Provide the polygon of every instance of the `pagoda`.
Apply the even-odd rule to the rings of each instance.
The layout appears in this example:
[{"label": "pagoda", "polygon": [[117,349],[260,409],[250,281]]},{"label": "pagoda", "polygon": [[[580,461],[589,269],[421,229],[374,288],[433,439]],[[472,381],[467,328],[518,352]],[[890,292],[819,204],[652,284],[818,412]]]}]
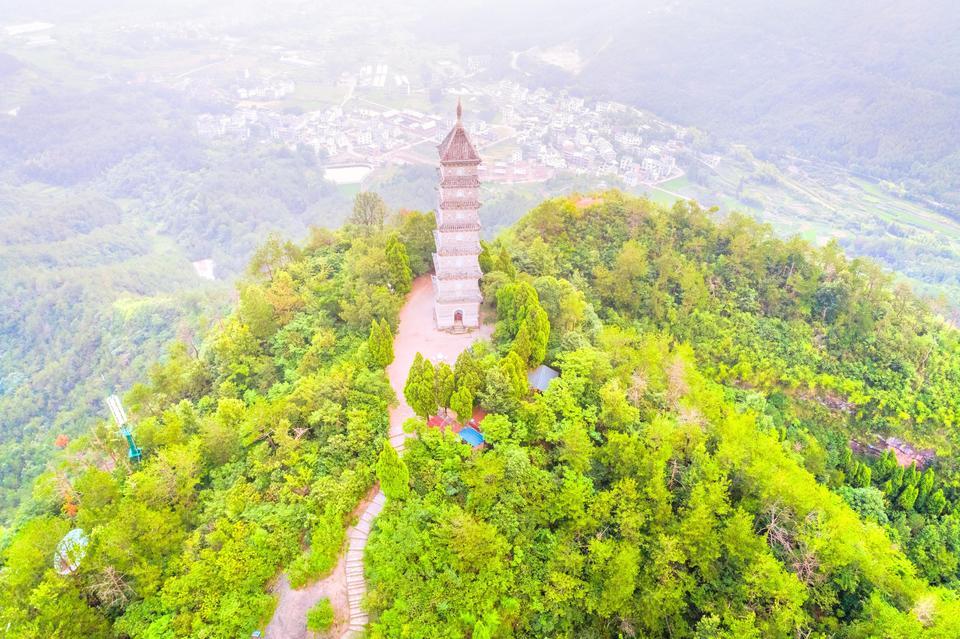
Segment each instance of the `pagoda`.
[{"label": "pagoda", "polygon": [[478,259],[480,252],[479,232],[481,227],[478,214],[480,204],[478,168],[481,160],[462,123],[462,106],[458,100],[456,123],[438,148],[440,158],[438,198],[434,236],[436,251],[433,255],[434,270],[433,283],[435,299],[434,316],[437,329],[459,331],[480,327],[479,311],[482,298],[478,282],[482,274]]}]

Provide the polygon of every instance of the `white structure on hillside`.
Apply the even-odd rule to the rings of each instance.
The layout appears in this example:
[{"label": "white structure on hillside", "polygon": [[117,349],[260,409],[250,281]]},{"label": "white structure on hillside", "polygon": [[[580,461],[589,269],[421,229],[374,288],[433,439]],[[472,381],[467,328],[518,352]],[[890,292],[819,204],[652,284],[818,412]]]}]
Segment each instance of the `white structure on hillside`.
[{"label": "white structure on hillside", "polygon": [[439,146],[440,164],[435,239],[436,251],[433,255],[435,273],[433,280],[435,299],[435,322],[439,329],[456,331],[479,327],[480,321],[479,314],[482,297],[479,286],[481,272],[478,259],[481,249],[479,241],[479,185],[478,168],[481,160],[462,124],[462,107],[458,100],[456,123]]}]

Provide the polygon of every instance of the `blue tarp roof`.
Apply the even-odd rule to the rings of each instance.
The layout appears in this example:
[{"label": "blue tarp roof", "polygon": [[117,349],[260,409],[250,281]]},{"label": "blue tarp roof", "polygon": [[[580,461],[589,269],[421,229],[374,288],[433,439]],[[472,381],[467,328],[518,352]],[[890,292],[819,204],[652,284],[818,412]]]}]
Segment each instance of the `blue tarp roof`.
[{"label": "blue tarp roof", "polygon": [[541,365],[529,372],[527,376],[529,385],[541,392],[545,391],[551,381],[560,376],[559,372],[545,365]]}]

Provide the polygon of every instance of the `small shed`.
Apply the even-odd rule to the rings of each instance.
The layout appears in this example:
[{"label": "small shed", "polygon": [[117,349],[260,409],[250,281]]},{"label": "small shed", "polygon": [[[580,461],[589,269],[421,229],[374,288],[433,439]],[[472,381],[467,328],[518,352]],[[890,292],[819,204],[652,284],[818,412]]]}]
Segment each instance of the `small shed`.
[{"label": "small shed", "polygon": [[531,388],[536,390],[541,393],[546,391],[551,381],[560,376],[559,372],[545,365],[541,365],[527,373],[528,384]]}]

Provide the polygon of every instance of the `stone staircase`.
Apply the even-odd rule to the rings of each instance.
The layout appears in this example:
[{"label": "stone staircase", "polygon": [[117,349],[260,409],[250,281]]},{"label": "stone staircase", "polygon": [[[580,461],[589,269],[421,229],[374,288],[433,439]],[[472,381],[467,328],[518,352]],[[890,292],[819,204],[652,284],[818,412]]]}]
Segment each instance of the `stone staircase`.
[{"label": "stone staircase", "polygon": [[374,518],[381,512],[387,498],[382,491],[378,491],[360,516],[358,523],[347,532],[348,542],[346,561],[346,578],[349,612],[350,616],[348,628],[341,638],[348,639],[362,636],[366,625],[369,620],[367,613],[363,611],[361,605],[367,589],[364,573],[363,557],[365,548]]}]

